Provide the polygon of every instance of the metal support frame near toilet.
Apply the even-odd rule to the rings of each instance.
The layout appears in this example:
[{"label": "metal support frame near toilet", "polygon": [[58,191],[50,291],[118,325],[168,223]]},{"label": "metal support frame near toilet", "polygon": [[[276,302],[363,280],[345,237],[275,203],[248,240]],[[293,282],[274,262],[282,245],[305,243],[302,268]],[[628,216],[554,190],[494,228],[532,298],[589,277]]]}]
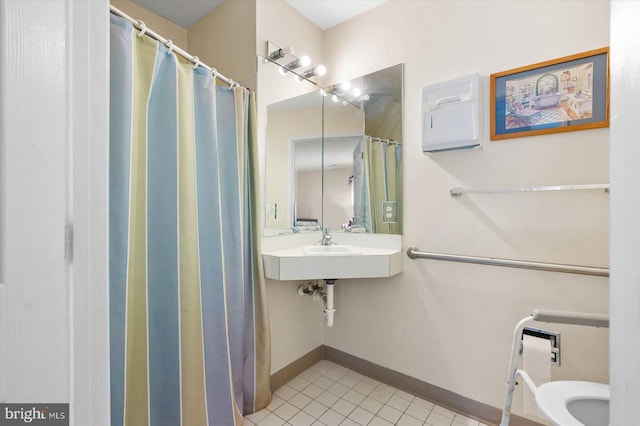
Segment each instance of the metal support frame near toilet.
[{"label": "metal support frame near toilet", "polygon": [[538,388],[525,371],[517,368],[517,358],[520,352],[520,348],[522,337],[526,324],[532,321],[563,324],[568,324],[607,328],[609,327],[609,319],[608,315],[572,312],[543,310],[535,309],[532,314],[519,321],[515,328],[514,332],[510,359],[510,363],[507,378],[507,384],[502,416],[500,426],[508,426],[509,424],[513,393],[515,389],[517,377],[521,377],[535,395]]}]

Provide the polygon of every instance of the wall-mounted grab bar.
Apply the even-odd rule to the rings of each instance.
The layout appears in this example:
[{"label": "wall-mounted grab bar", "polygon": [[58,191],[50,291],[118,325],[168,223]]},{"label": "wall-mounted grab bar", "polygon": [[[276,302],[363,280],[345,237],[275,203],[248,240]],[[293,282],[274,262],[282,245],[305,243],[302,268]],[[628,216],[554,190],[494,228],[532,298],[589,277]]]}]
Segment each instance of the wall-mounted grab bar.
[{"label": "wall-mounted grab bar", "polygon": [[559,191],[574,190],[586,190],[601,189],[608,193],[610,188],[610,183],[604,183],[602,184],[588,184],[566,185],[544,186],[517,187],[509,188],[500,188],[478,189],[450,188],[450,196],[460,196],[466,193],[502,193],[525,192]]},{"label": "wall-mounted grab bar", "polygon": [[584,266],[536,262],[493,258],[480,257],[423,252],[415,247],[409,247],[406,254],[412,259],[428,259],[478,264],[507,267],[528,269],[567,273],[580,274],[607,277],[609,276],[609,269],[607,268]]}]

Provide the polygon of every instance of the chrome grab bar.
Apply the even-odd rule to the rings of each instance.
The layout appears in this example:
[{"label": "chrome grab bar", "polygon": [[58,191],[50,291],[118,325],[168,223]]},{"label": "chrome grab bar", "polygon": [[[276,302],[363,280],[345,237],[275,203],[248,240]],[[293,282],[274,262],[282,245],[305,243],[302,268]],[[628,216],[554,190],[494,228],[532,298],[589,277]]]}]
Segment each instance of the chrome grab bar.
[{"label": "chrome grab bar", "polygon": [[524,187],[502,188],[478,189],[466,189],[458,187],[450,189],[450,195],[454,197],[467,193],[499,193],[522,192],[560,191],[573,190],[587,190],[600,189],[609,192],[610,188],[610,183],[604,183],[602,184],[587,184],[565,185],[536,186]]},{"label": "chrome grab bar", "polygon": [[482,257],[469,256],[424,252],[420,251],[420,249],[415,247],[409,247],[407,250],[408,257],[412,259],[426,259],[448,261],[477,264],[507,267],[547,271],[588,275],[605,277],[609,276],[609,268],[572,265],[514,260]]}]

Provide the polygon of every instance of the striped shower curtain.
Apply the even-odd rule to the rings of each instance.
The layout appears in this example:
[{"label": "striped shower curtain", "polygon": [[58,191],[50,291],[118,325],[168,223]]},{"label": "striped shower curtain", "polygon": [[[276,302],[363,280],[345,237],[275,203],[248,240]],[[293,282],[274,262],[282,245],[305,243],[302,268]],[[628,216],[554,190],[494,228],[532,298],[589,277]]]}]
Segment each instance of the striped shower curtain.
[{"label": "striped shower curtain", "polygon": [[111,15],[110,188],[110,308],[111,425],[224,426],[242,424],[242,415],[262,408],[269,403],[270,341],[266,307],[265,287],[259,248],[258,168],[254,97],[245,88],[217,86],[211,72],[192,66],[146,35],[140,36],[128,21]]},{"label": "striped shower curtain", "polygon": [[394,142],[368,136],[364,136],[362,143],[362,174],[360,196],[359,224],[366,228],[367,232],[393,234],[402,234],[402,175],[403,171],[402,162],[402,145]]}]

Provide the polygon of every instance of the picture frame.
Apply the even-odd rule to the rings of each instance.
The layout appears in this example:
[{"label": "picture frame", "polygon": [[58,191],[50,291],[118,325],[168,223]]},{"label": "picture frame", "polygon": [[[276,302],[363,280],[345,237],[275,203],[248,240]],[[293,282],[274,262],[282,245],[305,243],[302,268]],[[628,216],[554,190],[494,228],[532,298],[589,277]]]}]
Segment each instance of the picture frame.
[{"label": "picture frame", "polygon": [[609,48],[606,47],[493,74],[490,78],[490,137],[492,141],[538,135],[607,127],[609,126]]}]

